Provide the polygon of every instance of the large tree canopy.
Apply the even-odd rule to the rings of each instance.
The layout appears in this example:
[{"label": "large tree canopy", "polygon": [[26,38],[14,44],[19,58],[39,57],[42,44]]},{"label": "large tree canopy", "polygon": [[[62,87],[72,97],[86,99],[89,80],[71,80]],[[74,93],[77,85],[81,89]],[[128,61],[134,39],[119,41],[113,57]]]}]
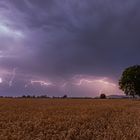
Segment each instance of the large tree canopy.
[{"label": "large tree canopy", "polygon": [[140,65],[134,65],[136,66],[132,66],[128,68],[126,68],[122,74],[121,79],[120,78],[119,83],[120,89],[122,89],[126,95],[132,95],[134,98],[136,94],[137,95],[140,96]]}]

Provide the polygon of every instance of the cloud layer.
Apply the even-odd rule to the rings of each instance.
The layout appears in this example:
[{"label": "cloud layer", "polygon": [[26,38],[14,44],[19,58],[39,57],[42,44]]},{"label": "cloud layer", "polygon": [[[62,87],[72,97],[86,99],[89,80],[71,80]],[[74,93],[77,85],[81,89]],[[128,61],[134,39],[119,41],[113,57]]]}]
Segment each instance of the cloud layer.
[{"label": "cloud layer", "polygon": [[[114,81],[114,82],[118,80],[119,76],[124,68],[130,65],[138,64],[140,57],[139,53],[140,49],[139,45],[140,43],[139,39],[140,31],[139,25],[140,25],[139,13],[140,13],[139,7],[140,3],[139,0],[134,1],[130,0],[119,0],[115,1],[111,0],[79,0],[75,1],[63,0],[58,1],[56,0],[48,0],[44,1],[36,0],[25,0],[21,1],[17,0],[1,0],[0,3],[0,69],[5,71],[9,70],[12,72],[14,68],[18,68],[18,73],[17,82],[20,78],[20,75],[29,75],[28,79],[23,78],[21,85],[26,85],[25,80],[30,81],[33,76],[35,80],[46,79],[52,81],[60,86],[64,81],[69,82],[76,75],[86,75],[92,77],[97,77],[101,79],[106,76]],[[55,87],[57,92],[59,87]],[[73,91],[72,95],[75,95]]]}]

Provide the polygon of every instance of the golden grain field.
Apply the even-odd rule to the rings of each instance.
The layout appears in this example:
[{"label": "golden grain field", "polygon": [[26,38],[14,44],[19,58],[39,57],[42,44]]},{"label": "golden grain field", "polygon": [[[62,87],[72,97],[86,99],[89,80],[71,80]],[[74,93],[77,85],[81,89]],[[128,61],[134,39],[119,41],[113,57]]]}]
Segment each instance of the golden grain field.
[{"label": "golden grain field", "polygon": [[76,99],[0,99],[0,140],[140,140],[140,101],[130,100],[108,100]]}]

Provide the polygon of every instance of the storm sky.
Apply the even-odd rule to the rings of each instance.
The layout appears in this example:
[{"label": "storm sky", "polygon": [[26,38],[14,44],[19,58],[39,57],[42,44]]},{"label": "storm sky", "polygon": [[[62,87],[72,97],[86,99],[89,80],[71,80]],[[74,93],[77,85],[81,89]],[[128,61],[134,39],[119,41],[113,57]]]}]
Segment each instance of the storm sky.
[{"label": "storm sky", "polygon": [[0,0],[0,95],[13,96],[19,96],[25,94],[37,95],[44,94],[51,96],[61,96],[65,94],[69,96],[89,96],[93,97],[98,95],[103,92],[107,94],[120,94],[121,92],[118,88],[118,80],[124,68],[132,65],[139,64],[140,56],[139,54],[140,50],[140,7],[140,0],[115,0],[117,1],[109,0],[35,0]]}]

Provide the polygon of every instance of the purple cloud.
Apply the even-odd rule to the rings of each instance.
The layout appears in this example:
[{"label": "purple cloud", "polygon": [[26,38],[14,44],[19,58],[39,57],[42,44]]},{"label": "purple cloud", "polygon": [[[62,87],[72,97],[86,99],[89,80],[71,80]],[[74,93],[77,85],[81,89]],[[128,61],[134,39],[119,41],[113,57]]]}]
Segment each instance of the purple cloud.
[{"label": "purple cloud", "polygon": [[[25,0],[21,1],[17,0],[2,0],[0,3],[0,79],[4,77],[5,81],[0,86],[1,94],[5,93],[17,95],[27,92],[25,87],[32,79],[42,81],[48,80],[56,86],[42,88],[39,84],[38,90],[32,90],[32,85],[28,90],[29,93],[39,93],[42,89],[45,94],[48,88],[48,94],[55,94],[56,92],[60,95],[67,92],[72,96],[78,95],[89,96],[93,91],[93,97],[98,92],[95,86],[90,92],[88,87],[86,87],[86,91],[82,93],[82,87],[73,86],[73,82],[71,79],[76,75],[88,75],[86,81],[88,76],[99,77],[91,80],[103,79],[101,78],[106,77],[112,79],[114,84],[117,84],[120,74],[125,67],[139,63],[139,50],[140,52],[139,43],[140,43],[139,38],[140,31],[139,26],[140,22],[139,17],[139,7],[140,3],[138,0],[134,1],[129,0],[127,1],[123,1],[119,0],[115,2],[111,0],[106,1],[86,0],[70,1],[66,0],[48,0],[44,1],[36,0]],[[10,87],[7,87],[8,79],[10,79],[10,75],[3,74],[2,70],[12,72],[14,68],[18,69],[16,77],[14,80],[15,84]],[[67,84],[67,89],[63,90],[61,86]],[[119,92],[117,88],[114,92],[114,93]]]}]

